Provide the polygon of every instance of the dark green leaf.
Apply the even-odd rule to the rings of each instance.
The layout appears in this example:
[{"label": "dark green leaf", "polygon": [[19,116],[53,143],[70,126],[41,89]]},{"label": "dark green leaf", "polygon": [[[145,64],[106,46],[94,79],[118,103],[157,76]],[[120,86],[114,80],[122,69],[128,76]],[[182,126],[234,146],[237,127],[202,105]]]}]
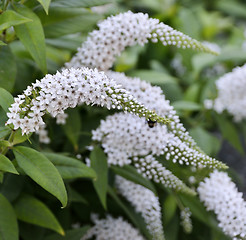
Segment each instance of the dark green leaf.
[{"label": "dark green leaf", "polygon": [[79,131],[80,133],[81,127],[81,121],[78,109],[76,108],[72,109],[69,109],[65,112],[68,114],[68,118],[66,120],[66,124],[62,126],[64,130],[66,135],[73,145],[76,150],[78,147]]},{"label": "dark green leaf", "polygon": [[41,22],[36,14],[28,8],[23,6],[24,5],[15,5],[15,8],[17,12],[24,16],[33,20],[34,21],[30,22],[20,25],[14,27],[17,35],[25,47],[29,52],[41,70],[45,73],[47,72],[46,57],[45,42],[45,38]]},{"label": "dark green leaf", "polygon": [[165,225],[169,223],[174,216],[176,211],[177,207],[176,199],[171,195],[167,195],[169,196],[165,199],[163,206],[163,211],[164,221]]},{"label": "dark green leaf", "polygon": [[[15,58],[10,49],[8,46],[4,46],[0,47],[0,87],[5,89],[11,92],[15,82],[15,81],[17,69],[15,61]],[[1,97],[3,95],[1,94],[0,94]]]},{"label": "dark green leaf", "polygon": [[156,190],[152,183],[147,179],[142,176],[142,175],[137,172],[135,168],[129,165],[126,165],[122,167],[114,166],[109,167],[117,174],[131,181],[141,185],[149,189],[153,192],[156,193]]},{"label": "dark green leaf", "polygon": [[105,154],[102,149],[98,147],[94,147],[94,148],[90,155],[91,166],[95,171],[97,175],[97,179],[94,181],[93,182],[94,187],[97,193],[104,208],[106,209],[106,199],[108,180],[108,170],[107,159]]},{"label": "dark green leaf", "polygon": [[40,3],[43,7],[47,15],[48,15],[49,6],[51,1],[52,0],[37,0],[39,3],[40,1]]},{"label": "dark green leaf", "polygon": [[27,18],[16,12],[12,10],[7,10],[1,14],[0,17],[0,31],[1,31],[8,28],[12,26],[14,26],[28,22],[32,21],[32,19]]},{"label": "dark green leaf", "polygon": [[48,38],[55,38],[74,33],[81,32],[86,32],[93,29],[92,28],[102,17],[97,14],[93,13],[87,9],[79,8],[65,8],[49,7],[49,15],[47,15],[42,11],[38,11],[36,12],[41,20],[44,28],[45,36]]},{"label": "dark green leaf", "polygon": [[217,153],[219,149],[221,144],[220,140],[210,133],[204,129],[200,127],[196,127],[189,130],[190,134],[201,149],[207,154],[211,156]]},{"label": "dark green leaf", "polygon": [[7,174],[5,174],[3,183],[1,184],[0,191],[10,202],[13,202],[19,195],[23,189],[24,183],[24,177],[19,175]]},{"label": "dark green leaf", "polygon": [[0,236],[1,240],[17,240],[19,239],[18,234],[18,228],[16,216],[12,206],[11,205],[5,197],[1,194],[0,195]]},{"label": "dark green leaf", "polygon": [[196,111],[201,110],[201,105],[197,103],[189,101],[176,101],[172,104],[173,106],[176,110],[183,110]]},{"label": "dark green leaf", "polygon": [[88,205],[88,203],[86,199],[79,193],[70,187],[68,187],[68,196],[69,196],[68,198],[70,202],[78,202]]},{"label": "dark green leaf", "polygon": [[43,188],[55,196],[62,204],[64,208],[67,203],[67,195],[65,187],[62,179],[57,169],[44,155],[37,151],[28,147],[24,147],[20,146],[14,148],[14,152],[18,165],[22,168],[24,172]]},{"label": "dark green leaf", "polygon": [[2,88],[0,88],[0,106],[5,110],[3,111],[8,112],[8,109],[10,106],[14,101],[14,100],[12,96],[9,92]]},{"label": "dark green leaf", "polygon": [[86,233],[89,229],[91,227],[87,226],[83,226],[83,227],[75,229],[69,230],[65,232],[65,236],[61,236],[57,234],[53,234],[45,238],[44,240],[80,240]]},{"label": "dark green leaf", "polygon": [[142,80],[144,80],[151,83],[152,84],[156,85],[160,85],[168,83],[176,83],[177,79],[174,77],[168,74],[163,72],[159,72],[151,70],[136,70],[131,72],[130,71],[130,76],[137,77],[138,77]]},{"label": "dark green leaf", "polygon": [[241,141],[240,140],[239,135],[235,126],[230,121],[223,117],[217,114],[216,115],[216,120],[219,128],[224,138],[229,141],[230,144],[242,154],[244,154],[244,152]]},{"label": "dark green leaf", "polygon": [[[0,140],[2,137],[2,139],[6,137],[6,136],[10,134],[11,130],[8,126],[3,126],[5,127],[0,127]],[[1,93],[1,88],[0,91]],[[1,96],[0,98],[1,100]]]},{"label": "dark green leaf", "polygon": [[16,170],[13,164],[8,158],[1,154],[0,157],[0,171],[13,173],[14,174],[19,174]]},{"label": "dark green leaf", "polygon": [[61,175],[63,179],[70,179],[83,177],[84,178],[96,178],[96,174],[94,170],[86,165],[80,161],[76,159],[59,154],[51,153],[43,153],[55,166]]},{"label": "dark green leaf", "polygon": [[51,229],[57,232],[62,235],[64,235],[64,231],[59,223],[56,218],[46,205],[37,199],[29,195],[23,195],[15,202],[14,206],[16,214],[18,218],[19,219],[26,222],[40,226],[46,228]]}]

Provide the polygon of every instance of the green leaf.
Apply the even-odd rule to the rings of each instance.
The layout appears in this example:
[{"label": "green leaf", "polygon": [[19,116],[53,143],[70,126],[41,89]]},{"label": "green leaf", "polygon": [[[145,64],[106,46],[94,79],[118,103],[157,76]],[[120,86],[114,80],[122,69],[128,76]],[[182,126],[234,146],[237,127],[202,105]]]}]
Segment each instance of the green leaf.
[{"label": "green leaf", "polygon": [[78,202],[88,205],[88,204],[87,200],[83,197],[76,191],[70,187],[68,187],[68,191],[69,201],[72,202]]},{"label": "green leaf", "polygon": [[201,107],[203,107],[199,104],[194,102],[188,101],[176,101],[172,104],[173,106],[176,110],[183,110],[196,111],[201,110]]},{"label": "green leaf", "polygon": [[0,157],[0,171],[13,173],[14,174],[19,174],[16,170],[12,162],[5,156],[1,154]]},{"label": "green leaf", "polygon": [[[3,126],[5,127],[0,127],[0,139],[3,139],[4,138],[11,133],[11,129],[7,126]],[[0,95],[1,93],[1,87],[0,89]],[[1,95],[0,98],[1,100]]]},{"label": "green leaf", "polygon": [[112,3],[114,1],[112,0],[68,0],[70,1],[64,0],[54,0],[51,2],[51,6],[54,7],[63,7],[80,8],[88,8],[96,6],[103,5],[108,3]]},{"label": "green leaf", "polygon": [[3,46],[1,47],[0,48],[0,87],[5,89],[9,91],[11,91],[14,85],[16,76],[17,70],[15,59],[15,58],[10,49],[8,46]]},{"label": "green leaf", "polygon": [[43,29],[40,20],[36,14],[31,10],[29,8],[25,7],[22,5],[15,5],[15,10],[22,15],[33,20],[34,21],[30,22],[20,25],[14,27],[17,35],[25,47],[29,52],[41,70],[45,73],[47,72],[46,56],[45,43],[45,38]]},{"label": "green leaf", "polygon": [[244,154],[244,150],[242,146],[242,144],[240,140],[239,135],[235,126],[228,120],[224,117],[221,116],[217,114],[215,115],[218,126],[224,138],[229,141],[230,144],[242,154]]},{"label": "green leaf", "polygon": [[26,134],[22,135],[22,131],[23,130],[19,129],[17,131],[16,129],[13,140],[13,145],[14,145],[24,142],[31,137],[32,133],[31,133],[27,135]]},{"label": "green leaf", "polygon": [[97,22],[101,19],[100,15],[93,13],[87,9],[81,8],[65,8],[49,7],[49,15],[47,15],[42,11],[37,11],[36,13],[39,17],[42,22],[46,38],[55,38],[74,33],[81,32],[87,32],[91,30]]},{"label": "green leaf", "polygon": [[76,159],[59,154],[51,153],[43,153],[55,166],[61,175],[63,179],[67,179],[80,178],[80,177],[85,178],[96,178],[96,174],[94,170],[86,165],[80,161]]},{"label": "green leaf", "polygon": [[0,195],[0,239],[3,240],[17,240],[19,239],[18,235],[18,230],[17,219],[13,208],[6,198],[1,194]]},{"label": "green leaf", "polygon": [[17,162],[21,169],[38,184],[43,188],[55,196],[62,204],[64,208],[67,203],[67,195],[65,187],[62,179],[57,169],[44,155],[37,151],[33,149],[26,147],[20,146],[14,148],[14,153]]},{"label": "green leaf", "polygon": [[207,154],[211,156],[217,153],[220,148],[221,144],[221,141],[216,137],[204,129],[200,127],[196,127],[189,130],[190,134],[195,141],[202,150]]},{"label": "green leaf", "polygon": [[43,7],[47,15],[48,15],[48,12],[51,0],[37,0],[39,3],[40,1],[40,3]]},{"label": "green leaf", "polygon": [[241,17],[246,18],[246,7],[244,3],[240,3],[236,1],[225,1],[219,0],[221,1],[216,1],[216,6],[219,10],[224,12],[230,15],[232,15],[236,16],[240,18]]},{"label": "green leaf", "polygon": [[0,46],[2,46],[7,45],[7,44],[0,40]]},{"label": "green leaf", "polygon": [[24,183],[25,181],[25,177],[20,175],[8,174],[9,173],[5,174],[3,183],[0,186],[0,192],[11,202],[15,201],[16,199],[20,194],[23,190]]},{"label": "green leaf", "polygon": [[56,218],[46,205],[39,200],[29,195],[22,195],[22,196],[18,198],[14,205],[14,208],[17,216],[20,220],[33,224],[46,228],[51,229],[62,235],[64,235],[64,231],[59,223]]},{"label": "green leaf", "polygon": [[152,183],[147,179],[142,176],[142,175],[137,172],[135,168],[129,165],[126,165],[122,167],[116,166],[112,166],[110,167],[116,174],[121,176],[133,182],[141,185],[149,189],[153,192],[156,193],[156,190]]},{"label": "green leaf", "polygon": [[164,222],[166,226],[171,220],[174,217],[177,207],[176,199],[171,195],[168,195],[164,202],[163,206],[163,210]]},{"label": "green leaf", "polygon": [[94,147],[94,148],[90,155],[91,165],[91,166],[95,171],[97,175],[97,179],[94,181],[93,182],[94,187],[97,193],[104,208],[106,209],[106,199],[108,180],[108,169],[107,160],[106,156],[103,151],[100,147]]},{"label": "green leaf", "polygon": [[28,18],[25,17],[12,10],[7,10],[1,14],[0,17],[0,31],[1,31],[10,27],[13,26],[19,25],[24,23],[32,21],[32,19]]},{"label": "green leaf", "polygon": [[62,126],[64,130],[66,135],[70,141],[73,145],[76,151],[78,149],[78,145],[79,133],[81,130],[81,121],[79,113],[78,108],[73,108],[75,109],[69,109],[65,112],[68,114],[68,118],[66,120],[66,124]]},{"label": "green leaf", "polygon": [[83,226],[83,227],[70,230],[69,230],[65,232],[65,236],[61,236],[57,234],[53,234],[46,237],[44,240],[80,240],[86,233],[89,229],[91,227],[87,226]]},{"label": "green leaf", "polygon": [[177,79],[174,77],[168,74],[163,72],[159,72],[151,70],[137,70],[129,72],[129,75],[134,77],[138,77],[142,80],[144,80],[151,83],[151,84],[158,85],[162,85],[168,83],[176,83]]},{"label": "green leaf", "polygon": [[6,90],[2,88],[0,88],[0,106],[5,110],[3,111],[8,112],[8,109],[10,106],[14,101],[13,96]]}]

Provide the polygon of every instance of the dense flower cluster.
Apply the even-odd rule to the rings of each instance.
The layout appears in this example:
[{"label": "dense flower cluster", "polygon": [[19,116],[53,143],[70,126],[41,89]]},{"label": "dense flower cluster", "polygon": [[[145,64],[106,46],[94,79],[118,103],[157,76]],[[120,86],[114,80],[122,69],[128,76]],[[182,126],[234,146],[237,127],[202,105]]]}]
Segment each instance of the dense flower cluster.
[{"label": "dense flower cluster", "polygon": [[128,12],[109,17],[105,20],[99,23],[98,26],[99,30],[94,30],[83,44],[81,48],[78,49],[78,53],[73,57],[71,61],[66,64],[66,68],[86,66],[92,68],[97,68],[101,70],[107,70],[112,67],[116,57],[128,46],[132,46],[138,44],[143,45],[150,40],[153,42],[161,41],[164,46],[169,45],[173,45],[179,48],[190,48],[211,53],[215,53],[210,49],[197,41],[161,22],[161,24],[158,19],[149,18],[148,14],[138,13],[133,13],[129,10]]},{"label": "dense flower cluster", "polygon": [[134,207],[136,211],[140,213],[145,221],[147,228],[150,232],[154,240],[164,240],[164,234],[162,226],[161,217],[161,210],[158,197],[156,197],[154,193],[148,189],[140,185],[134,183],[123,178],[119,176],[116,176],[116,185],[121,195],[123,195]]},{"label": "dense flower cluster", "polygon": [[147,107],[154,110],[158,115],[165,116],[172,121],[170,123],[168,126],[169,130],[182,141],[186,143],[190,147],[195,148],[193,149],[198,149],[193,139],[191,138],[181,122],[173,107],[170,104],[169,100],[166,100],[161,88],[157,86],[152,86],[151,84],[136,77],[132,78],[127,76],[123,73],[110,71],[106,72],[109,77],[113,79],[125,89],[129,91],[132,94],[142,103]]},{"label": "dense flower cluster", "polygon": [[180,215],[181,221],[181,225],[182,225],[185,232],[187,233],[191,233],[192,231],[193,226],[192,225],[191,216],[191,212],[189,208],[184,208],[186,209],[181,210]]},{"label": "dense flower cluster", "polygon": [[123,240],[128,239],[141,240],[145,240],[145,238],[144,237],[140,235],[139,231],[131,226],[128,222],[124,221],[122,217],[120,217],[116,219],[108,215],[105,219],[101,219],[101,220],[96,217],[93,218],[93,222],[96,224],[81,238],[81,240],[85,240],[90,239],[94,237],[93,239],[98,240]]},{"label": "dense flower cluster", "polygon": [[[64,110],[70,107],[74,107],[80,104],[84,103],[92,105],[106,106],[108,109],[113,108],[122,109],[126,112],[129,112],[137,115],[141,117],[144,116],[146,119],[165,123],[167,120],[159,116],[153,111],[146,109],[144,105],[140,104],[129,92],[117,85],[115,81],[109,78],[102,72],[100,72],[86,68],[76,69],[70,68],[72,69],[66,69],[53,75],[47,74],[42,80],[38,80],[26,89],[22,95],[18,95],[9,109],[7,124],[13,124],[15,129],[21,128],[23,134],[39,131],[40,127],[45,124],[42,117],[46,112],[50,113],[52,117],[58,116],[57,122],[64,123],[65,119]],[[58,114],[62,114],[60,118]]]},{"label": "dense flower cluster", "polygon": [[235,121],[240,121],[246,118],[246,96],[245,94],[246,90],[245,85],[246,87],[246,64],[241,67],[234,68],[232,72],[226,74],[221,77],[216,81],[216,85],[218,93],[218,97],[214,100],[214,104],[208,104],[213,102],[206,101],[206,106],[212,108],[219,113],[220,113],[226,110],[233,116]]},{"label": "dense flower cluster", "polygon": [[205,180],[199,184],[198,191],[201,201],[203,201],[208,211],[209,210],[213,210],[217,216],[218,222],[219,220],[219,225],[225,233],[234,239],[240,239],[246,237],[246,203],[242,197],[242,193],[238,192],[235,184],[231,180],[227,174],[216,170],[212,173],[211,173],[209,178],[205,178]]},{"label": "dense flower cluster", "polygon": [[156,160],[154,156],[150,155],[146,155],[148,156],[140,157],[133,157],[133,164],[139,173],[143,175],[145,177],[157,183],[161,183],[164,186],[168,188],[174,189],[177,191],[185,193],[190,195],[194,195],[196,194],[193,190],[188,187],[178,178],[170,171],[164,167],[161,163]]},{"label": "dense flower cluster", "polygon": [[102,120],[100,125],[96,130],[92,131],[92,139],[101,143],[104,150],[107,154],[109,164],[119,165],[130,164],[132,161],[133,157],[144,156],[151,154],[159,156],[164,155],[167,160],[171,160],[176,163],[196,166],[201,167],[207,166],[212,167],[225,167],[224,164],[190,147],[171,132],[170,133],[165,125],[158,124],[152,128],[149,127],[144,118],[139,118],[131,114],[117,113],[107,117],[106,120]]}]

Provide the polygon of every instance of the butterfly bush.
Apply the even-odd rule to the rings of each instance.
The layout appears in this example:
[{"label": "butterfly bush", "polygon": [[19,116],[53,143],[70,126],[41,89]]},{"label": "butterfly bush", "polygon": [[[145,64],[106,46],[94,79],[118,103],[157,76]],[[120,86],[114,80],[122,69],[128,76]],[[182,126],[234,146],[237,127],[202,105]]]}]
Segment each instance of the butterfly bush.
[{"label": "butterfly bush", "polygon": [[232,182],[227,173],[215,170],[214,172],[210,174],[210,177],[205,178],[203,182],[200,183],[197,190],[199,194],[200,199],[204,204],[208,210],[214,211],[217,216],[219,223],[219,227],[221,227],[224,233],[231,237],[235,240],[240,239],[245,239],[246,235],[246,203],[243,198],[243,194],[240,192],[238,192],[236,185]]},{"label": "butterfly bush", "polygon": [[145,221],[146,225],[151,234],[153,239],[158,240],[164,240],[164,234],[162,226],[161,217],[161,210],[158,197],[156,197],[154,193],[150,190],[140,185],[134,183],[123,178],[119,176],[116,176],[116,185],[121,195],[123,195],[134,207],[136,211],[140,213]]},{"label": "butterfly bush", "polygon": [[66,69],[53,75],[47,74],[43,79],[38,80],[26,89],[23,93],[14,99],[14,102],[9,109],[7,124],[13,124],[14,129],[22,128],[22,134],[27,134],[33,132],[37,132],[41,130],[44,123],[42,116],[47,112],[53,117],[57,116],[57,121],[61,123],[65,122],[64,110],[68,108],[73,108],[80,104],[104,106],[109,109],[113,108],[122,109],[126,112],[130,112],[141,117],[143,116],[154,121],[159,121],[165,123],[166,119],[157,115],[156,113],[147,109],[140,103],[127,91],[117,84],[114,80],[110,79],[102,72],[86,68],[76,69],[72,68],[70,69]]},{"label": "butterfly bush", "polygon": [[146,44],[150,40],[155,43],[159,41],[165,46],[169,45],[173,45],[184,49],[189,48],[210,53],[215,53],[213,50],[199,42],[161,22],[157,19],[149,18],[148,14],[138,13],[133,13],[129,10],[128,12],[109,17],[98,24],[98,29],[90,33],[88,38],[78,50],[77,54],[73,57],[71,61],[65,64],[66,68],[86,66],[92,68],[97,68],[104,71],[111,68],[116,59],[127,46],[132,46],[137,44],[142,45]]},{"label": "butterfly bush", "polygon": [[122,217],[115,218],[111,217],[113,216],[107,215],[106,219],[98,219],[98,217],[97,216],[93,216],[93,221],[95,225],[90,229],[87,232],[80,240],[85,240],[90,239],[94,237],[93,239],[98,240],[121,240],[125,239],[144,240],[146,239],[140,234],[138,230],[132,227],[128,222],[124,221]]},{"label": "butterfly bush", "polygon": [[216,82],[216,86],[218,94],[217,98],[214,101],[210,100],[205,100],[205,106],[208,108],[213,108],[216,112],[221,113],[226,109],[230,115],[231,114],[236,122],[240,121],[246,118],[246,96],[245,94],[246,90],[245,85],[246,87],[246,64],[241,67],[237,67],[232,70],[232,72],[226,74],[219,78]]}]

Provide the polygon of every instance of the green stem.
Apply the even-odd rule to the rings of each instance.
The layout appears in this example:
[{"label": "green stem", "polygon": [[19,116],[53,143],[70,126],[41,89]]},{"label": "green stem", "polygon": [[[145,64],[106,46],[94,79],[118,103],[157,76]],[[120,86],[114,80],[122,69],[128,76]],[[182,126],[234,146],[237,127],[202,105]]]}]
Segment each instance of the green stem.
[{"label": "green stem", "polygon": [[[16,132],[17,131],[13,130],[12,131],[10,135],[8,140],[10,144],[11,147],[12,145],[12,141],[13,143],[14,136]],[[3,149],[1,154],[6,155],[6,154],[8,151],[10,147],[8,146],[4,148]]]}]

